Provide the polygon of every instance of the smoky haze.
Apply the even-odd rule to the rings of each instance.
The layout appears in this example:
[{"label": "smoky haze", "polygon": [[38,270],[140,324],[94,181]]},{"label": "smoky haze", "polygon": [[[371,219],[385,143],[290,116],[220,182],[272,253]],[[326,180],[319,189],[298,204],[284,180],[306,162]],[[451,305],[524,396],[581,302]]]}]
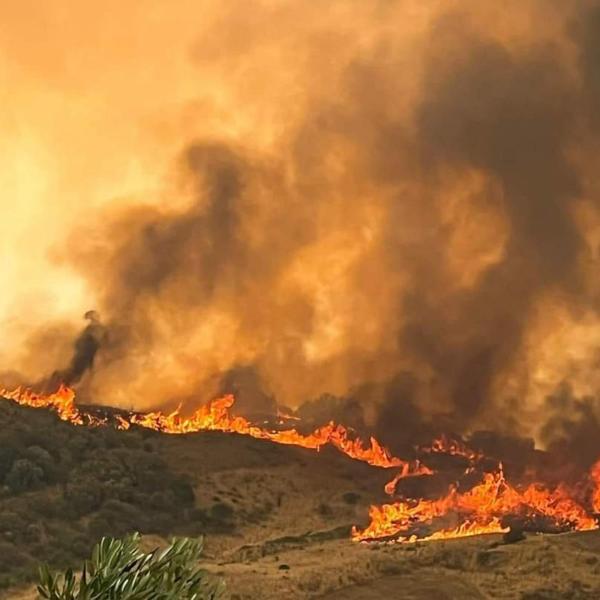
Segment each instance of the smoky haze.
[{"label": "smoky haze", "polygon": [[[157,34],[147,43],[164,47],[178,38],[177,22],[186,22],[170,63],[152,47],[137,54],[119,46],[101,67],[121,69],[122,80],[104,82],[107,87],[125,85],[126,74],[149,68],[158,79],[165,73],[167,89],[140,86],[106,117],[106,126],[120,130],[139,92],[141,105],[153,91],[163,100],[159,122],[139,121],[155,133],[152,157],[140,140],[104,149],[112,157],[140,151],[140,173],[110,201],[75,212],[60,240],[52,240],[51,260],[84,288],[79,305],[99,310],[70,351],[73,316],[62,334],[40,336],[39,329],[57,331],[57,316],[40,314],[35,327],[23,327],[25,353],[7,364],[26,373],[66,373],[83,396],[94,401],[144,409],[183,401],[189,406],[234,389],[246,411],[272,411],[275,402],[318,414],[318,408],[367,423],[388,437],[435,422],[461,432],[484,426],[536,435],[547,444],[558,443],[596,411],[600,330],[597,272],[600,217],[596,182],[600,85],[600,9],[595,2],[531,0],[504,3],[413,1],[307,3],[296,0],[252,6],[237,1],[202,3],[203,24],[193,25],[201,7],[175,2],[162,28],[147,13],[116,7],[133,20],[135,31]],[[39,346],[50,342],[62,349],[42,360]],[[568,424],[556,424],[574,402],[578,407]],[[66,86],[59,77],[47,85]],[[85,183],[75,185],[85,199]]]}]

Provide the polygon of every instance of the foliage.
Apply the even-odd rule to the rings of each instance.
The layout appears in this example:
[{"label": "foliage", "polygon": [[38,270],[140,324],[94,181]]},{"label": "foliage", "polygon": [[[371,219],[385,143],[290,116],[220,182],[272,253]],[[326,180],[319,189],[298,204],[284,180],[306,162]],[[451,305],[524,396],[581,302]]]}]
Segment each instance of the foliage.
[{"label": "foliage", "polygon": [[43,481],[44,473],[42,469],[27,458],[23,458],[14,461],[8,474],[6,475],[5,480],[8,487],[17,492],[38,488]]},{"label": "foliage", "polygon": [[210,528],[210,521],[199,521],[193,518],[196,502],[191,480],[173,469],[161,443],[160,434],[135,428],[128,431],[116,431],[110,427],[98,428],[75,427],[60,420],[52,413],[0,401],[0,589],[34,579],[39,562],[47,562],[55,569],[63,569],[76,564],[88,556],[94,544],[103,536],[120,538],[134,531],[162,536],[202,534]]},{"label": "foliage", "polygon": [[86,562],[79,577],[69,568],[63,575],[52,574],[47,566],[40,568],[40,584],[37,589],[41,597],[50,600],[213,600],[222,596],[224,589],[223,581],[196,567],[202,548],[202,541],[183,538],[176,540],[165,550],[145,553],[139,549],[139,534],[134,534],[122,540],[103,538],[93,551],[91,560]]}]

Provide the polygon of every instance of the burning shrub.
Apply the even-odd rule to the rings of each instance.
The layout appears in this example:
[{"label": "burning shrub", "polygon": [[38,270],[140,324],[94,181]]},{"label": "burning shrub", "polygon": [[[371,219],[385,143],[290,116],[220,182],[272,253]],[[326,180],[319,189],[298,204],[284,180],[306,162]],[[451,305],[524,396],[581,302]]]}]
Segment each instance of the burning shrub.
[{"label": "burning shrub", "polygon": [[202,551],[202,540],[177,539],[164,551],[155,550],[149,553],[142,552],[139,548],[139,534],[135,534],[122,540],[103,538],[93,551],[91,559],[84,564],[81,576],[77,577],[71,569],[62,574],[52,574],[46,565],[40,569],[39,595],[49,600],[87,600],[94,598],[166,598],[205,600],[214,600],[222,596],[224,589],[223,581],[196,567]]}]

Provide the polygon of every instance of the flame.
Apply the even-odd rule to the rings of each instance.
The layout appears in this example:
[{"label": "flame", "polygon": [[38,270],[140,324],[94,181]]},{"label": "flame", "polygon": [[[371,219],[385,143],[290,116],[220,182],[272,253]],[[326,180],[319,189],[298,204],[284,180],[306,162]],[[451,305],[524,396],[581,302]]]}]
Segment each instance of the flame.
[{"label": "flame", "polygon": [[406,463],[398,474],[390,481],[384,487],[385,492],[389,495],[394,495],[397,484],[400,480],[410,476],[421,475],[431,475],[435,473],[426,466],[417,461],[411,472],[410,463]]},{"label": "flame", "polygon": [[299,421],[303,420],[299,417],[288,413],[278,408],[277,411],[277,416],[278,420],[282,423],[286,421]]},{"label": "flame", "polygon": [[[473,469],[473,463],[482,458],[481,454],[468,447],[463,441],[457,440],[442,434],[441,437],[434,440],[430,446],[423,446],[417,447],[417,452],[425,454],[446,454],[465,457],[469,460],[470,464],[465,471],[466,474]],[[391,496],[395,495],[396,485],[400,480],[413,475],[433,475],[434,471],[416,460],[416,465],[410,473],[407,469],[401,470],[394,478],[385,485],[384,489],[386,493]]]},{"label": "flame", "polygon": [[[589,530],[598,528],[597,520],[572,497],[564,484],[550,489],[536,482],[520,489],[508,483],[500,464],[497,471],[484,474],[482,482],[462,494],[456,485],[452,485],[444,497],[437,499],[407,499],[370,508],[370,524],[364,529],[353,528],[352,537],[354,541],[392,540],[402,542],[444,539],[507,531],[505,517],[513,517],[525,523],[543,519],[554,530]],[[400,469],[397,474],[385,487],[387,494],[393,494],[397,483],[401,478],[434,473],[418,461],[406,461],[394,456],[372,436],[367,444],[342,425],[331,422],[309,434],[303,434],[295,429],[274,430],[261,427],[240,416],[233,416],[230,412],[235,397],[228,395],[202,406],[189,416],[182,415],[179,409],[167,414],[160,412],[114,414],[112,419],[98,417],[76,406],[74,390],[62,384],[55,393],[40,394],[21,388],[10,391],[0,389],[0,396],[24,406],[54,410],[60,419],[78,426],[106,426],[110,424],[123,430],[138,426],[169,434],[184,434],[209,430],[240,434],[276,443],[303,447],[318,451],[328,444],[350,457],[376,467]],[[461,442],[442,437],[420,450],[425,453],[443,452],[465,456],[473,463],[482,457]],[[593,513],[600,513],[600,459],[592,468],[589,478],[593,486],[591,504]]]},{"label": "flame", "polygon": [[600,460],[598,460],[592,467],[590,474],[590,478],[593,485],[592,498],[592,508],[595,513],[600,514]]},{"label": "flame", "polygon": [[482,455],[466,445],[463,441],[451,438],[443,434],[440,438],[435,439],[430,446],[424,446],[417,448],[422,452],[428,454],[433,454],[440,453],[458,456],[462,456],[473,462],[483,457]]},{"label": "flame", "polygon": [[[116,415],[114,418],[116,427],[126,430],[135,425],[169,434],[183,434],[209,430],[241,434],[282,444],[299,446],[311,449],[318,450],[327,445],[331,445],[350,457],[377,467],[387,468],[398,467],[409,476],[417,467],[394,456],[372,436],[367,445],[359,437],[354,437],[348,429],[332,422],[317,429],[312,434],[304,435],[293,428],[279,431],[266,429],[253,424],[243,417],[230,415],[230,410],[234,403],[234,396],[228,395],[202,406],[190,416],[183,416],[179,409],[168,414],[159,411],[140,414]],[[44,395],[20,388],[11,391],[1,390],[0,396],[14,401],[21,405],[37,408],[47,408],[55,411],[61,419],[76,425],[107,425],[107,421],[85,412],[80,411],[75,404],[75,391],[62,384],[56,393]]]},{"label": "flame", "polygon": [[84,419],[75,404],[75,394],[74,390],[62,384],[56,392],[49,394],[39,394],[20,387],[10,391],[4,389],[0,390],[0,396],[12,400],[20,405],[27,406],[34,408],[48,408],[55,411],[61,420],[70,422],[77,425],[84,425]]},{"label": "flame", "polygon": [[[419,537],[425,540],[460,537],[485,533],[503,532],[507,530],[501,523],[502,516],[516,516],[526,520],[544,516],[556,527],[567,530],[589,530],[597,528],[597,521],[587,513],[585,509],[569,496],[568,492],[562,485],[551,491],[538,484],[530,484],[521,492],[507,482],[501,466],[497,472],[485,474],[482,482],[465,493],[459,493],[456,487],[452,487],[446,496],[437,500],[402,501],[381,506],[372,506],[370,510],[371,523],[363,530],[354,529],[352,535],[355,541],[393,538],[398,541],[413,541]],[[452,518],[459,524],[447,529],[442,527],[430,534],[419,536],[413,532],[434,527],[434,521]]]},{"label": "flame", "polygon": [[331,422],[307,435],[300,433],[295,428],[278,431],[273,431],[254,425],[241,416],[233,417],[229,411],[235,402],[233,396],[229,395],[201,407],[189,417],[182,416],[178,410],[168,415],[161,412],[152,412],[144,414],[131,414],[129,423],[166,433],[179,434],[210,430],[241,434],[282,444],[299,446],[311,449],[318,450],[327,445],[331,445],[350,457],[374,466],[386,468],[401,467],[407,474],[411,472],[410,463],[392,456],[375,438],[371,437],[367,445],[358,437],[353,438],[345,427]]}]

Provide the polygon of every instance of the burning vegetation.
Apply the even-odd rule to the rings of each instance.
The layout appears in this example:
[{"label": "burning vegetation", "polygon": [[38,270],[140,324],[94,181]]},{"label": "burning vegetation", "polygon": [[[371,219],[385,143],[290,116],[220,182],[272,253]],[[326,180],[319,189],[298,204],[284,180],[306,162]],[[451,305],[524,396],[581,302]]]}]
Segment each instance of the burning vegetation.
[{"label": "burning vegetation", "polygon": [[[522,533],[596,530],[600,511],[600,190],[597,174],[600,170],[600,8],[596,0],[482,2],[478,0],[351,0],[259,2],[205,0],[199,20],[197,3],[181,0],[148,10],[117,0],[66,7],[59,1],[33,18],[17,2],[2,14],[11,52],[0,54],[7,118],[0,121],[9,174],[1,178],[6,204],[0,224],[7,254],[0,318],[8,344],[0,348],[2,394],[12,406],[53,410],[66,428],[102,436],[102,451],[120,437],[151,435],[166,441],[197,432],[235,434],[274,453],[302,449],[351,459],[375,481],[369,520],[357,513],[345,535],[357,542],[401,542],[453,538],[496,532],[515,540]],[[108,478],[76,495],[77,485],[52,492],[70,507],[74,496],[100,512],[117,470],[119,502],[143,505],[126,451],[99,472]],[[36,488],[48,456],[11,439],[1,475],[10,493]],[[166,476],[188,522],[194,502],[184,482]],[[162,507],[170,505],[154,480],[139,484]],[[64,461],[74,472],[75,448]],[[60,448],[50,457],[62,464]],[[112,519],[99,516],[96,529]]]},{"label": "burning vegetation", "polygon": [[[395,457],[372,436],[366,445],[354,432],[332,422],[305,435],[294,428],[260,426],[230,412],[235,398],[226,396],[201,407],[188,417],[177,410],[167,415],[161,412],[139,413],[118,412],[110,416],[98,416],[76,406],[74,390],[62,385],[57,392],[45,395],[19,389],[0,392],[3,397],[24,406],[52,409],[62,420],[78,426],[100,427],[106,426],[127,430],[135,426],[167,434],[183,434],[204,431],[216,431],[239,434],[278,444],[293,445],[318,451],[328,444],[351,458],[374,467],[398,471],[384,489],[390,496],[402,496],[392,503],[370,507],[370,525],[363,529],[353,528],[352,539],[356,541],[382,541],[413,542],[417,540],[435,540],[491,533],[508,532],[511,528],[520,531],[545,532],[585,531],[598,528],[597,514],[600,496],[600,459],[592,468],[590,473],[580,481],[549,484],[539,481],[513,484],[507,480],[502,464],[469,447],[464,441],[444,437],[434,440],[431,445],[415,449],[420,458],[412,461]],[[436,455],[459,457],[462,471],[441,496],[434,499],[397,493],[397,486],[402,480],[435,477],[436,469],[428,466],[428,458]],[[279,416],[279,425],[285,425],[284,417]]]}]

